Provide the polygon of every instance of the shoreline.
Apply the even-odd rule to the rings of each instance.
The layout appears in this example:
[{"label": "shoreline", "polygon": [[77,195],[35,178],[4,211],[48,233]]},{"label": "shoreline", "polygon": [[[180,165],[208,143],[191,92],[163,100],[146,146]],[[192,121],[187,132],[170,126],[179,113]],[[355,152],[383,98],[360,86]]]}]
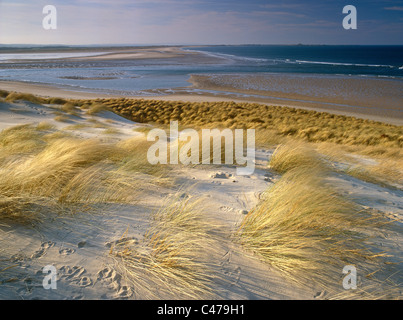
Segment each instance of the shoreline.
[{"label": "shoreline", "polygon": [[[239,97],[238,93],[228,94],[218,92],[218,94],[206,93],[194,94],[179,92],[163,95],[141,96],[124,96],[124,98],[137,99],[171,101],[198,102],[216,102],[221,101],[228,102],[232,101],[237,102],[257,103],[267,105],[274,105],[315,111],[348,116],[382,122],[399,126],[403,125],[403,118],[390,115],[385,116],[373,113],[371,109],[367,108],[360,108],[360,110],[350,110],[355,107],[350,108],[346,107],[333,105],[326,105],[321,102],[302,102],[294,103],[286,99],[265,97]],[[14,81],[0,81],[0,89],[8,91],[13,91],[21,93],[27,93],[44,97],[57,97],[67,99],[85,99],[122,98],[122,95],[115,95],[63,89],[49,85],[37,84]],[[327,102],[332,104],[332,101]]]}]

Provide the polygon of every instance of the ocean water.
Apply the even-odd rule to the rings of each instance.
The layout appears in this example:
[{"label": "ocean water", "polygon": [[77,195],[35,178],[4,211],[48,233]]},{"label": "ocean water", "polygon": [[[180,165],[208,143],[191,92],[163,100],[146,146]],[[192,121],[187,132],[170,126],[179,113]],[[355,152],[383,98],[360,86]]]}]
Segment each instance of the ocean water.
[{"label": "ocean water", "polygon": [[[63,56],[57,55],[40,56],[31,51],[27,55],[21,54],[8,56],[0,51],[0,80],[19,81],[51,85],[72,90],[124,95],[150,95],[163,94],[170,90],[180,88],[195,92],[201,91],[188,88],[190,84],[188,80],[192,74],[204,74],[211,75],[222,74],[238,76],[244,74],[257,74],[264,75],[269,78],[271,74],[294,75],[306,75],[311,77],[366,78],[384,78],[396,81],[403,81],[403,46],[251,46],[219,46],[187,47],[182,50],[200,52],[213,58],[209,63],[192,60],[168,59],[114,60],[52,60]],[[18,63],[8,60],[17,58],[22,59]],[[87,55],[102,54],[100,52]]]},{"label": "ocean water", "polygon": [[296,73],[352,75],[363,76],[388,77],[403,77],[403,46],[303,46],[295,45],[291,46],[277,45],[267,45],[263,46],[253,45],[243,46],[219,46],[192,48],[191,49],[217,56],[234,60],[236,66],[240,72]]}]

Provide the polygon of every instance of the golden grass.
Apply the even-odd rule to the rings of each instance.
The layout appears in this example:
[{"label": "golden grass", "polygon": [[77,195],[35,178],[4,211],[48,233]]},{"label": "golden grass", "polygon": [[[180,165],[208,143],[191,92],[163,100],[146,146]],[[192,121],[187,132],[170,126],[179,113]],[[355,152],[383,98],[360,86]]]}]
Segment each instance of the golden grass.
[{"label": "golden grass", "polygon": [[[209,102],[192,103],[188,102],[129,99],[99,99],[102,103],[108,106],[116,112],[136,122],[163,124],[168,124],[172,120],[178,120],[181,125],[191,125],[201,127],[254,128],[278,137],[291,137],[310,142],[319,142],[324,141],[349,145],[382,146],[389,148],[396,147],[401,148],[403,144],[403,131],[402,127],[387,124],[373,121],[315,111],[311,111],[286,107],[260,105],[255,103]],[[262,136],[262,141],[266,140]]]},{"label": "golden grass", "polygon": [[43,121],[39,123],[38,124],[36,127],[37,130],[42,131],[52,130],[55,129],[55,126],[47,122]]},{"label": "golden grass", "polygon": [[310,167],[302,167],[288,170],[275,185],[267,191],[266,197],[253,209],[247,215],[238,231],[239,240],[245,247],[254,252],[263,260],[269,263],[282,272],[289,278],[303,285],[312,281],[327,286],[332,286],[340,284],[340,274],[344,265],[358,265],[369,274],[379,263],[378,258],[384,255],[372,252],[365,246],[369,230],[373,233],[380,224],[380,218],[362,212],[351,202],[341,197],[325,184],[323,171]]},{"label": "golden grass", "polygon": [[58,114],[60,115],[56,115],[54,119],[55,121],[62,122],[68,122],[70,121],[70,117],[66,115],[62,114]]},{"label": "golden grass", "polygon": [[204,261],[211,243],[209,232],[211,225],[201,213],[200,201],[183,200],[176,196],[168,200],[162,208],[152,216],[151,226],[139,245],[121,243],[119,246],[112,247],[110,253],[115,259],[115,268],[125,279],[136,292],[141,292],[143,299],[167,298],[174,299],[180,298],[191,299],[197,299],[211,297],[211,281],[213,277],[206,262]]},{"label": "golden grass", "polygon": [[115,128],[110,127],[112,128],[106,128],[103,132],[103,134],[114,135],[122,133],[117,129]]},{"label": "golden grass", "polygon": [[0,88],[0,98],[6,98],[9,94],[9,92],[4,90],[1,90]]},{"label": "golden grass", "polygon": [[[40,213],[46,213],[53,210],[58,212],[63,211],[63,207],[76,204],[84,206],[114,202],[133,202],[141,187],[154,182],[153,178],[145,180],[145,173],[143,169],[148,163],[139,164],[140,161],[146,161],[146,152],[144,148],[139,149],[140,145],[132,146],[131,152],[116,144],[103,142],[93,139],[80,139],[71,137],[46,125],[39,126],[27,125],[22,125],[3,130],[0,134],[0,202],[1,212],[0,219],[11,219],[30,222]],[[151,172],[156,169],[152,167]],[[128,165],[130,161],[130,171]]]},{"label": "golden grass", "polygon": [[371,183],[380,185],[384,187],[394,187],[393,184],[397,183],[401,187],[403,184],[403,170],[399,168],[397,163],[393,161],[384,161],[374,165],[353,165],[347,168],[344,172],[349,175],[361,180]]},{"label": "golden grass", "polygon": [[22,100],[38,104],[41,104],[46,102],[46,99],[30,94],[24,93],[23,93],[12,92],[7,95],[6,100],[8,102],[13,102],[17,101]]},{"label": "golden grass", "polygon": [[63,105],[67,103],[67,100],[60,98],[49,98],[47,102],[48,104],[52,104]]},{"label": "golden grass", "polygon": [[77,106],[70,102],[67,102],[61,106],[61,111],[62,111],[71,115],[78,116],[79,110],[80,110]]},{"label": "golden grass", "polygon": [[108,111],[110,111],[110,109],[105,105],[101,103],[96,103],[94,102],[89,108],[86,112],[89,115],[95,115],[101,112]]},{"label": "golden grass", "polygon": [[324,165],[317,153],[314,149],[308,147],[306,143],[289,142],[286,144],[280,144],[275,150],[269,161],[269,168],[273,169],[279,173],[284,173],[295,168],[302,167],[320,167]]}]

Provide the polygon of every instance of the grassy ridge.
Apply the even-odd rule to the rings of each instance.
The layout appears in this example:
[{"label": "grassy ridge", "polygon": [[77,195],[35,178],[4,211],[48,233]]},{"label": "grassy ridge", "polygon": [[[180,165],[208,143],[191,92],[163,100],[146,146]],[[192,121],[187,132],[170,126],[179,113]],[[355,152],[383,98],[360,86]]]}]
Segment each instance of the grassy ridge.
[{"label": "grassy ridge", "polygon": [[312,142],[319,142],[324,141],[350,145],[384,146],[401,148],[403,144],[403,127],[367,120],[321,112],[284,107],[262,105],[254,103],[216,102],[204,102],[198,103],[123,99],[105,99],[100,101],[118,113],[136,122],[151,122],[159,124],[168,124],[172,120],[178,120],[183,126],[190,125],[207,127],[218,126],[230,128],[252,128],[272,131],[279,136],[289,136]]}]

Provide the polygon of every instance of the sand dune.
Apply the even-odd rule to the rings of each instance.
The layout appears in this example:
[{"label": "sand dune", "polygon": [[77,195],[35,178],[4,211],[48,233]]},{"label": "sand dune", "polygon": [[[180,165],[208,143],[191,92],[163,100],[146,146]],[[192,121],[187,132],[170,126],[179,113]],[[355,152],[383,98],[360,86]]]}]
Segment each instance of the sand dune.
[{"label": "sand dune", "polygon": [[[0,175],[6,175],[2,168],[12,168],[9,161],[14,161],[14,167],[47,150],[47,139],[61,139],[67,135],[82,141],[97,139],[115,151],[94,161],[94,167],[81,164],[79,170],[93,169],[100,165],[101,170],[134,177],[133,187],[127,183],[118,186],[131,194],[124,200],[87,202],[81,199],[74,203],[65,202],[38,194],[42,200],[56,200],[48,212],[44,210],[46,203],[39,210],[37,219],[20,221],[9,218],[0,219],[0,299],[170,299],[195,298],[232,299],[329,299],[401,298],[401,246],[403,239],[401,225],[403,217],[403,192],[401,187],[387,187],[363,181],[338,170],[330,174],[327,181],[342,194],[355,201],[358,206],[378,212],[388,223],[388,228],[368,229],[368,236],[374,237],[375,252],[384,251],[393,256],[382,267],[377,278],[366,278],[359,268],[359,289],[352,293],[341,286],[343,274],[341,269],[328,277],[340,279],[327,288],[314,281],[301,285],[256,255],[234,237],[248,214],[265,199],[265,196],[283,175],[267,167],[274,148],[257,148],[256,153],[256,171],[249,176],[237,176],[236,167],[227,165],[172,166],[154,171],[133,157],[133,152],[144,155],[144,145],[135,139],[144,139],[144,133],[151,128],[148,124],[135,123],[109,111],[88,114],[88,110],[78,108],[67,114],[60,105],[52,104],[43,105],[25,101],[5,102],[0,102],[0,130],[6,130],[16,126],[28,125],[21,138],[40,143],[25,150],[10,149],[13,143],[0,137],[0,148],[8,148],[9,156],[0,156]],[[49,264],[57,269],[57,290],[45,290],[42,282],[45,276],[42,271]],[[0,216],[4,214],[8,197],[27,197],[27,194],[13,194],[3,185],[0,193]],[[179,245],[182,241],[193,249],[190,253]],[[386,281],[393,273],[396,285]],[[331,163],[336,167],[344,164],[333,159]],[[37,138],[28,137],[28,133],[39,134]],[[192,206],[193,200],[197,202],[197,211]],[[377,287],[369,293],[375,282]]]}]

